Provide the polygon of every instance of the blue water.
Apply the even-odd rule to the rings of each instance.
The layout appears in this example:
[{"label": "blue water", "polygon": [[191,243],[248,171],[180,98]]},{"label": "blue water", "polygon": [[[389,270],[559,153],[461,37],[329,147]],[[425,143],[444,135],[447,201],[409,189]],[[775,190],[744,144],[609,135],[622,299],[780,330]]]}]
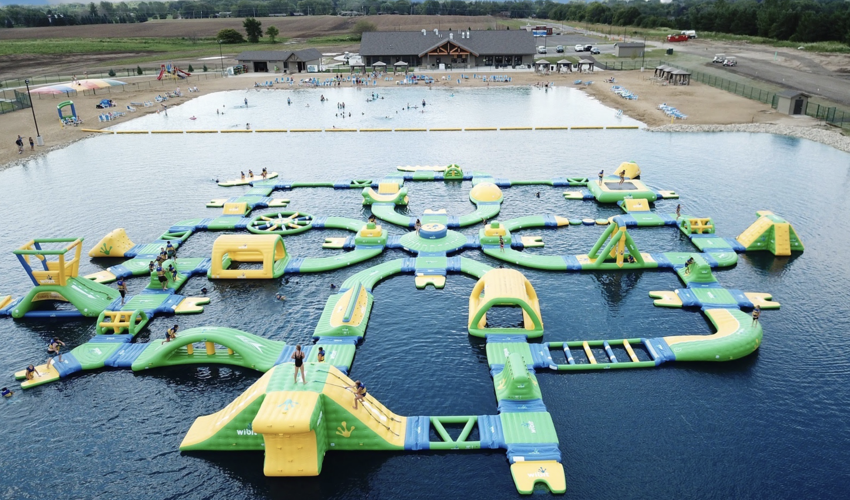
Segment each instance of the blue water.
[{"label": "blue water", "polygon": [[[713,217],[721,235],[734,237],[755,220],[755,210],[770,209],[792,222],[807,248],[804,254],[786,259],[764,254],[742,255],[737,267],[715,273],[724,287],[771,293],[783,308],[762,314],[763,346],[752,356],[730,363],[675,363],[647,370],[538,375],[545,402],[557,425],[570,498],[844,498],[848,478],[850,344],[847,305],[848,192],[850,155],[808,141],[759,134],[659,134],[636,131],[521,131],[410,134],[126,136],[97,136],[0,174],[2,206],[8,215],[0,239],[0,293],[24,294],[30,286],[11,251],[33,237],[83,236],[86,250],[111,229],[124,226],[135,242],[149,242],[175,221],[221,211],[203,208],[206,200],[243,193],[245,188],[219,188],[211,179],[265,166],[294,181],[378,177],[398,165],[451,163],[513,179],[592,175],[629,159],[639,163],[649,186],[679,191],[684,212]],[[303,498],[517,498],[503,451],[443,453],[329,452],[320,478],[265,478],[262,473],[263,453],[180,453],[177,446],[196,417],[220,410],[260,376],[247,369],[217,366],[183,366],[135,374],[127,370],[89,372],[0,401],[0,429],[8,441],[0,450],[4,498],[248,498],[298,495]],[[401,415],[494,414],[496,405],[482,342],[466,335],[467,301],[474,279],[451,274],[444,290],[416,290],[409,275],[379,283],[365,341],[358,349],[351,374],[368,382],[370,393]],[[672,272],[550,273],[523,269],[539,294],[547,341],[711,332],[710,326],[700,313],[653,307],[648,291],[680,287]],[[217,325],[239,328],[276,340],[307,343],[333,284],[370,265],[406,255],[394,250],[353,268],[317,275],[291,276],[288,281],[225,282],[194,278],[184,288],[189,295],[207,285],[212,301],[203,314],[178,317],[182,328]],[[13,389],[12,371],[46,360],[45,342],[57,334],[72,348],[94,336],[93,322],[14,321],[0,318],[0,365]],[[557,188],[521,187],[506,189],[501,220],[533,213],[552,213],[573,218],[610,216],[618,210],[583,201],[565,201]],[[318,215],[369,216],[358,192],[315,189],[281,193],[293,209]],[[411,211],[442,207],[459,216],[473,209],[467,198],[470,184],[414,183],[410,185]],[[521,232],[545,237],[540,254],[586,253],[602,229],[582,226]],[[631,232],[642,251],[691,249],[672,228],[646,228]],[[338,232],[314,230],[285,240],[292,255],[331,256],[319,243]],[[209,256],[216,232],[192,236],[180,255]],[[137,340],[161,339],[174,318],[157,318]],[[529,99],[512,90],[491,90],[491,106]],[[111,262],[83,260],[82,274],[100,270]],[[145,278],[130,279],[131,294],[143,289]],[[656,209],[674,212],[676,200],[659,202]],[[475,250],[462,255],[498,265]],[[588,111],[602,117],[612,113],[596,104]],[[478,101],[464,111],[488,113]],[[271,300],[278,290],[289,298],[284,304]],[[309,126],[327,126],[331,122],[318,118]]]}]

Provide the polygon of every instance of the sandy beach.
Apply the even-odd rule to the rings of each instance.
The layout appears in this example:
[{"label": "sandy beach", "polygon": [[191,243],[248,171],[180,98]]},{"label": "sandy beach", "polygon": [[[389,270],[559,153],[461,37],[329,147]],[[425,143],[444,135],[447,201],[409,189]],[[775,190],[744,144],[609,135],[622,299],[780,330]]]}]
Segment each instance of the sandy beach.
[{"label": "sandy beach", "polygon": [[[670,125],[670,119],[657,109],[659,104],[664,103],[675,107],[689,117],[685,120],[676,120],[676,125],[712,125],[757,124],[782,125],[785,129],[822,127],[821,123],[809,117],[791,117],[779,114],[767,105],[698,83],[687,86],[662,86],[648,79],[652,73],[636,71],[598,71],[592,75],[575,73],[542,75],[530,72],[511,72],[511,83],[493,83],[489,86],[528,85],[550,82],[557,86],[579,87],[610,108],[623,110],[624,114],[654,127]],[[78,95],[72,97],[78,114],[84,121],[83,127],[63,127],[58,119],[56,105],[65,100],[65,96],[33,98],[35,113],[45,145],[30,151],[27,138],[36,136],[32,113],[28,108],[0,116],[0,136],[6,143],[0,150],[0,169],[15,165],[87,137],[92,133],[82,132],[81,128],[100,129],[150,113],[154,113],[162,108],[158,105],[148,108],[136,106],[137,111],[110,122],[97,122],[97,116],[102,111],[94,107],[101,99],[111,98],[119,105],[111,111],[127,111],[126,106],[132,102],[153,101],[157,95],[180,88],[184,96],[167,100],[170,108],[194,98],[214,92],[252,88],[255,81],[261,82],[274,78],[272,74],[253,73],[234,77],[215,78],[210,74],[184,80],[162,83],[151,77],[126,79],[128,83],[139,83],[124,87],[124,91],[112,88],[109,93],[98,91],[96,95]],[[457,83],[458,73],[428,73],[438,81],[433,85],[443,87],[480,87],[489,85],[478,79],[467,79]],[[624,100],[611,91],[611,84],[602,81],[611,76],[616,79],[616,84],[626,88],[639,96],[638,100]],[[23,154],[19,154],[14,141],[21,134],[26,145]],[[573,84],[576,79],[591,79],[595,82],[589,86]],[[395,86],[396,82],[378,79],[378,86]],[[187,90],[189,86],[198,86],[199,92],[190,94]],[[296,81],[309,75],[295,75]],[[839,134],[825,129],[826,134]],[[323,73],[319,78],[328,78]]]}]

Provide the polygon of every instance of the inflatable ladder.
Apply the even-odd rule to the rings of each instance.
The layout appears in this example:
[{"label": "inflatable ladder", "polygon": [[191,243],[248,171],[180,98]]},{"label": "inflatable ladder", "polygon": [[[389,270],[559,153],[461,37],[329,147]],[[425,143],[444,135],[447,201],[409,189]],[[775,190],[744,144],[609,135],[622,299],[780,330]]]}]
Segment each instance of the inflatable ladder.
[{"label": "inflatable ladder", "polygon": [[774,228],[774,246],[775,248],[774,255],[779,256],[791,256],[790,229],[788,223],[775,223]]},{"label": "inflatable ladder", "polygon": [[[550,350],[562,349],[568,364],[554,364],[556,371],[580,371],[600,369],[625,368],[638,368],[653,367],[667,360],[664,356],[660,356],[648,339],[623,339],[619,340],[610,340],[555,342],[548,343]],[[639,351],[642,356],[637,356]]]},{"label": "inflatable ladder", "polygon": [[140,309],[130,311],[102,311],[98,318],[96,327],[96,331],[98,335],[113,334],[128,333],[134,336],[148,323],[149,319],[145,312]]}]

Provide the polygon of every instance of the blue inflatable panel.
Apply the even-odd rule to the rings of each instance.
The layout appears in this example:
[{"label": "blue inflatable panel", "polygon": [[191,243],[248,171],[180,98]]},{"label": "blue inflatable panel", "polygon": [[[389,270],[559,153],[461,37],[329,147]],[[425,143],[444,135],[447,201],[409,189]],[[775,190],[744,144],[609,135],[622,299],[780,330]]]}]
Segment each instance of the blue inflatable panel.
[{"label": "blue inflatable panel", "polygon": [[195,230],[207,230],[208,228],[209,223],[210,223],[215,219],[211,218],[204,218],[195,226]]},{"label": "blue inflatable panel", "polygon": [[263,196],[261,199],[256,202],[255,203],[252,207],[253,208],[267,208],[269,203],[272,201],[272,197]]},{"label": "blue inflatable panel", "polygon": [[737,301],[738,307],[750,309],[754,308],[754,304],[747,298],[744,292],[740,290],[734,289],[726,289],[733,297]]},{"label": "blue inflatable panel", "polygon": [[746,247],[745,247],[739,242],[735,238],[731,238],[725,237],[727,238],[723,238],[730,246],[736,253],[742,253],[746,251]]},{"label": "blue inflatable panel", "polygon": [[718,237],[714,234],[709,234],[706,233],[702,234],[692,234],[688,235],[690,239],[709,238],[716,238]]},{"label": "blue inflatable panel", "polygon": [[544,227],[558,227],[558,223],[555,216],[551,214],[545,214],[544,216],[543,214]]},{"label": "blue inflatable panel", "polygon": [[552,186],[555,187],[569,187],[570,183],[568,179],[561,177],[557,177],[559,178],[554,178],[552,181]]},{"label": "blue inflatable panel", "polygon": [[285,190],[292,189],[292,181],[281,181],[279,180],[274,186],[273,190]]},{"label": "blue inflatable panel", "polygon": [[352,235],[352,236],[347,237],[345,242],[343,244],[343,249],[346,250],[353,250],[356,246],[356,237]]},{"label": "blue inflatable panel", "polygon": [[297,257],[293,258],[289,261],[284,269],[284,273],[296,273],[300,272],[300,268],[306,258],[301,257]]},{"label": "blue inflatable panel", "polygon": [[117,350],[111,355],[107,359],[104,364],[111,367],[118,368],[131,368],[132,364],[150,344],[144,343],[138,343],[134,344],[129,344]]},{"label": "blue inflatable panel", "polygon": [[58,356],[53,358],[53,365],[61,377],[65,377],[76,372],[82,371],[82,367],[80,363],[72,353],[63,353],[61,362],[58,361]]},{"label": "blue inflatable panel", "polygon": [[252,220],[252,218],[248,217],[243,217],[236,223],[235,228],[236,229],[246,229]]},{"label": "blue inflatable panel", "polygon": [[312,225],[313,228],[322,229],[320,228],[325,228],[325,225],[328,218],[327,216],[322,216],[314,219]]},{"label": "blue inflatable panel", "polygon": [[9,316],[12,314],[12,310],[24,299],[21,297],[19,298],[13,299],[11,303],[4,308],[0,309],[0,317]]},{"label": "blue inflatable panel", "polygon": [[349,189],[351,185],[351,181],[349,180],[339,180],[335,182],[334,183],[334,189]]},{"label": "blue inflatable panel", "polygon": [[653,260],[658,264],[658,268],[666,268],[673,269],[674,267],[671,261],[663,254],[650,254]]},{"label": "blue inflatable panel", "polygon": [[656,216],[657,215],[664,221],[664,225],[674,226],[678,226],[678,223],[674,216],[673,218],[668,214],[660,213],[656,212]]},{"label": "blue inflatable panel", "polygon": [[404,449],[409,451],[430,450],[430,417],[426,416],[409,416],[407,420]]},{"label": "blue inflatable panel", "polygon": [[417,274],[434,275],[440,275],[444,276],[448,273],[446,268],[425,267],[421,268],[417,267],[414,272]]},{"label": "blue inflatable panel", "polygon": [[403,178],[404,181],[413,181],[413,173],[405,173],[402,178]]},{"label": "blue inflatable panel", "polygon": [[195,269],[190,273],[194,274],[206,274],[211,267],[212,262],[211,258],[206,258],[197,265]]},{"label": "blue inflatable panel", "polygon": [[596,199],[590,191],[586,189],[583,189],[579,191],[583,192],[582,193],[583,200],[591,200]]},{"label": "blue inflatable panel", "polygon": [[127,278],[132,276],[132,271],[126,267],[120,264],[108,267],[107,270],[116,276],[116,278]]},{"label": "blue inflatable panel", "polygon": [[440,181],[444,180],[444,174],[435,172],[433,181],[434,180],[436,181]]},{"label": "blue inflatable panel", "polygon": [[457,256],[453,257],[449,257],[447,260],[447,268],[446,268],[448,272],[461,272],[461,257]]},{"label": "blue inflatable panel", "polygon": [[690,282],[687,287],[691,289],[702,288],[722,288],[722,286],[717,282],[702,283],[694,282]]},{"label": "blue inflatable panel", "polygon": [[491,365],[490,366],[490,374],[491,378],[493,378],[497,375],[502,372],[504,368],[504,364],[493,364]]},{"label": "blue inflatable panel", "polygon": [[134,336],[128,333],[126,334],[101,334],[97,335],[87,342],[89,343],[130,343]]},{"label": "blue inflatable panel", "polygon": [[473,180],[473,176],[470,174],[464,174],[462,178],[463,181],[471,181]]},{"label": "blue inflatable panel", "polygon": [[347,375],[349,374],[349,368],[348,366],[340,365],[333,365],[333,366],[344,374]]},{"label": "blue inflatable panel", "polygon": [[534,368],[549,368],[556,369],[556,366],[551,356],[551,354],[547,344],[529,344]]},{"label": "blue inflatable panel", "polygon": [[403,258],[402,267],[401,272],[406,273],[411,273],[415,272],[416,268],[416,258],[405,257],[407,258]]},{"label": "blue inflatable panel", "polygon": [[545,405],[541,399],[535,399],[533,400],[523,401],[503,400],[499,401],[498,408],[499,413],[509,413],[532,412],[546,412],[547,410]]},{"label": "blue inflatable panel", "polygon": [[630,214],[626,214],[615,217],[615,220],[618,221],[618,225],[623,226],[627,228],[633,228],[638,226],[637,220]]},{"label": "blue inflatable panel", "polygon": [[511,187],[511,182],[509,179],[503,178],[494,178],[493,180],[494,184],[501,188],[504,187]]},{"label": "blue inflatable panel", "polygon": [[524,248],[524,244],[520,241],[515,241],[513,239],[510,243],[510,247],[514,249],[522,249]]},{"label": "blue inflatable panel", "polygon": [[452,215],[448,215],[446,220],[446,224],[447,228],[456,228],[460,227],[460,217],[458,216]]},{"label": "blue inflatable panel", "polygon": [[572,255],[565,255],[561,256],[565,263],[567,270],[576,271],[580,271],[582,268],[576,256]]},{"label": "blue inflatable panel", "polygon": [[83,318],[83,314],[78,311],[65,310],[63,311],[38,310],[36,311],[30,311],[24,314],[23,318]]},{"label": "blue inflatable panel", "polygon": [[125,250],[124,256],[128,258],[134,258],[140,250],[143,247],[147,245],[139,245],[137,244],[132,247],[126,251]]},{"label": "blue inflatable panel", "polygon": [[675,292],[679,298],[682,302],[682,307],[699,307],[701,303],[694,293],[688,289],[676,289]]},{"label": "blue inflatable panel", "polygon": [[481,449],[493,449],[506,448],[504,434],[501,419],[498,415],[480,415],[478,418],[479,439],[481,444]]},{"label": "blue inflatable panel", "polygon": [[467,242],[463,248],[470,249],[475,249],[481,247],[479,236],[477,234],[473,235],[467,235]]},{"label": "blue inflatable panel", "polygon": [[516,342],[527,343],[527,336],[522,334],[514,335],[487,334],[485,337],[486,343],[518,343]]},{"label": "blue inflatable panel", "polygon": [[402,235],[389,235],[386,245],[386,248],[395,249],[403,248],[400,241]]},{"label": "blue inflatable panel", "polygon": [[[196,226],[175,225],[170,227],[169,228],[167,232],[170,233],[181,233],[189,231],[194,231],[194,230]],[[127,256],[127,254],[125,251],[125,256]]]},{"label": "blue inflatable panel", "polygon": [[316,345],[322,344],[325,345],[331,344],[340,345],[357,345],[358,341],[358,337],[315,337],[316,341]]},{"label": "blue inflatable panel", "polygon": [[559,462],[561,461],[561,453],[557,443],[515,443],[507,445],[507,456],[510,463],[514,463],[518,461],[538,461],[553,460]]},{"label": "blue inflatable panel", "polygon": [[656,338],[646,339],[642,338],[641,341],[655,363],[656,366],[667,361],[675,361],[675,356],[671,349],[664,339],[665,338]]},{"label": "blue inflatable panel", "polygon": [[719,264],[716,259],[715,259],[708,253],[703,253],[701,254],[700,254],[703,258],[709,265],[711,268],[715,268],[719,267]]},{"label": "blue inflatable panel", "polygon": [[[294,362],[291,357],[295,351],[295,346],[285,345],[280,355],[274,364],[275,366],[281,364],[289,362]],[[302,347],[302,351],[305,356],[305,360],[311,350],[311,346]]]}]

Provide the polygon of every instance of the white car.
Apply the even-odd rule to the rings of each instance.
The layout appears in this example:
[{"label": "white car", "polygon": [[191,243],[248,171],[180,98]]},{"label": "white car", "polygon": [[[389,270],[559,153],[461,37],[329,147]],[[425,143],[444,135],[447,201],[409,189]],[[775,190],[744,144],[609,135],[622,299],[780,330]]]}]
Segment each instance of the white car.
[{"label": "white car", "polygon": [[537,53],[540,54],[546,54],[547,52],[547,48],[544,46],[541,46],[537,47]]},{"label": "white car", "polygon": [[585,48],[584,45],[578,44],[576,45],[575,46],[575,52],[583,52]]}]

